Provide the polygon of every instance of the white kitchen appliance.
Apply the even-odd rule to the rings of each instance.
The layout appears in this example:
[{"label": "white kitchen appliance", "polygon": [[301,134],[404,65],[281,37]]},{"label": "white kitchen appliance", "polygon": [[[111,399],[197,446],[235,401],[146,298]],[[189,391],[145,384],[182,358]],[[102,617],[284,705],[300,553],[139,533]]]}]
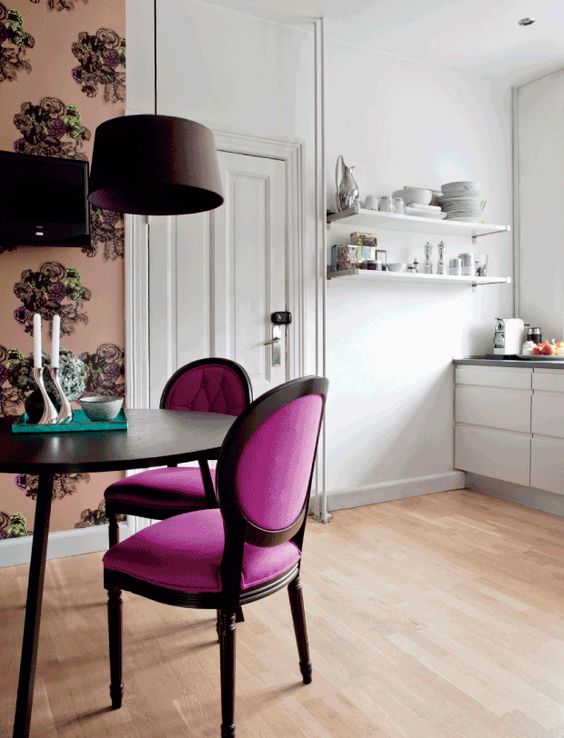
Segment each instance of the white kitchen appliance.
[{"label": "white kitchen appliance", "polygon": [[522,345],[524,338],[524,320],[516,318],[496,318],[494,338],[494,354],[507,355],[513,355],[520,354]]}]

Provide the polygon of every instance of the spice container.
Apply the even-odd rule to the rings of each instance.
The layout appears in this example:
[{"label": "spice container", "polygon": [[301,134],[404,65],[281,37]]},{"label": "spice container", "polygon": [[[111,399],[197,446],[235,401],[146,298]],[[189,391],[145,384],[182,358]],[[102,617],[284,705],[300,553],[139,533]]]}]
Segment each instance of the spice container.
[{"label": "spice container", "polygon": [[449,260],[448,265],[448,274],[454,276],[462,276],[462,260],[459,258],[454,258]]},{"label": "spice container", "polygon": [[542,338],[542,332],[540,327],[533,327],[530,332],[531,338],[527,340],[531,340],[535,342],[535,344],[541,343],[543,339]]},{"label": "spice container", "polygon": [[460,253],[459,256],[462,262],[462,272],[461,272],[463,276],[475,276],[475,262],[473,253]]}]

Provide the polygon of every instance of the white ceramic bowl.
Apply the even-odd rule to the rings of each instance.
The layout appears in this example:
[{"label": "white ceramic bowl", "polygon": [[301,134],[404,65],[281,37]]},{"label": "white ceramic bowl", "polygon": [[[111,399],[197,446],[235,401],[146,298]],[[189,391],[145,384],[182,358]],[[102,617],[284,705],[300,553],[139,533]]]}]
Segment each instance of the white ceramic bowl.
[{"label": "white ceramic bowl", "polygon": [[414,204],[429,205],[431,201],[433,194],[431,190],[422,188],[404,186],[404,189],[393,192],[393,197],[401,197],[403,200],[406,206]]},{"label": "white ceramic bowl", "polygon": [[119,413],[123,404],[123,397],[94,395],[81,398],[79,402],[82,409],[88,418],[93,421],[112,421]]},{"label": "white ceramic bowl", "polygon": [[405,272],[407,269],[407,263],[397,263],[391,262],[393,263],[388,263],[387,266],[388,271],[395,272]]},{"label": "white ceramic bowl", "polygon": [[446,195],[461,195],[465,194],[474,195],[480,195],[481,189],[481,183],[472,181],[458,181],[456,182],[451,182],[443,184],[441,187],[442,192]]}]

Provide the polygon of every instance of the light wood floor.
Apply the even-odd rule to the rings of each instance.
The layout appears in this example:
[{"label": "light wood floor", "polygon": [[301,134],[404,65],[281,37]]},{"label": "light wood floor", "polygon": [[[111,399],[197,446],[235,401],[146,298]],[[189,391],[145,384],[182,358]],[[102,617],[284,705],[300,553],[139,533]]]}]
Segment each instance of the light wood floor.
[{"label": "light wood floor", "polygon": [[[428,738],[562,738],[564,734],[564,520],[471,492],[450,492],[339,512],[329,526],[310,523],[306,536],[303,576],[314,670],[314,683],[304,688],[300,681],[287,598],[283,592],[246,608],[246,623],[238,627],[237,725],[240,738],[274,738],[278,736]],[[53,561],[48,564],[32,731],[33,736],[99,737],[217,736],[219,731],[219,668],[212,613],[171,608],[132,596],[125,596],[124,705],[120,711],[109,712],[105,602],[98,554]],[[0,735],[11,735],[26,581],[26,566],[0,570]]]}]

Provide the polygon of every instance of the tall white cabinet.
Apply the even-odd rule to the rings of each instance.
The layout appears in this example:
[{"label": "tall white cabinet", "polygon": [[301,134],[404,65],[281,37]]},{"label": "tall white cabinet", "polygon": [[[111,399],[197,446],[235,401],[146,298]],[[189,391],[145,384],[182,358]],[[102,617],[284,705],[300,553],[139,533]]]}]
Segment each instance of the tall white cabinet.
[{"label": "tall white cabinet", "polygon": [[564,495],[564,366],[556,368],[467,365],[459,364],[455,369],[455,467],[460,470]]}]

